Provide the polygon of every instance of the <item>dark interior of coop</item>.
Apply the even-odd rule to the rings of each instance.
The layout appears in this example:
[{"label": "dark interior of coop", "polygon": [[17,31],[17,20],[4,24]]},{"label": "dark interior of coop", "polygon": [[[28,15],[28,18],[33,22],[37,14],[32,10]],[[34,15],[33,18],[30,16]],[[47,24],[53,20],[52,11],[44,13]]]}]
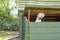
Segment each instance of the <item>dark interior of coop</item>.
[{"label": "dark interior of coop", "polygon": [[[42,22],[60,22],[60,9],[54,8],[30,8],[26,10],[24,15],[26,16],[27,20],[29,20],[31,22],[35,22],[38,12],[39,14],[40,12],[45,13],[45,15],[43,19],[42,18]],[[29,14],[30,14],[30,15],[29,16]]]}]

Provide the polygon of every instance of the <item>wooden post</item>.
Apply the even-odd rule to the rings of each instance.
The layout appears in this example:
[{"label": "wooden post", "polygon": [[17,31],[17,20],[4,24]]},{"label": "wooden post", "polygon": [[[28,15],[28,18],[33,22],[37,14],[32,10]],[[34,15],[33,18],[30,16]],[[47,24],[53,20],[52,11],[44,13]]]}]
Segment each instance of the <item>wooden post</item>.
[{"label": "wooden post", "polygon": [[20,40],[23,40],[23,37],[22,34],[23,36],[22,31],[23,33],[22,28],[22,11],[21,13],[19,9],[18,13],[19,17],[19,34]]},{"label": "wooden post", "polygon": [[28,11],[28,20],[30,23],[30,8]]},{"label": "wooden post", "polygon": [[30,34],[30,8],[28,11],[28,40],[30,40],[31,39]]}]

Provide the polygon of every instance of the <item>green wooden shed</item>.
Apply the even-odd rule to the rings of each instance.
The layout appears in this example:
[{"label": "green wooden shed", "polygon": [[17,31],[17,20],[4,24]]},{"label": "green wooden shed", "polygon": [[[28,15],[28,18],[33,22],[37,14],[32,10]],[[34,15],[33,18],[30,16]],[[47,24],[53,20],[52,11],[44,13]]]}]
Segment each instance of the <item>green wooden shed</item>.
[{"label": "green wooden shed", "polygon": [[[60,40],[60,1],[47,1],[49,2],[45,1],[41,1],[39,2],[35,2],[33,3],[32,1],[32,4],[24,4],[24,9],[22,12],[19,8],[18,14],[19,12],[19,30],[20,36],[20,40]],[[42,12],[46,14],[46,15],[43,20],[42,22],[35,22],[36,16],[39,12]],[[58,20],[57,21],[57,19],[58,19]]]}]

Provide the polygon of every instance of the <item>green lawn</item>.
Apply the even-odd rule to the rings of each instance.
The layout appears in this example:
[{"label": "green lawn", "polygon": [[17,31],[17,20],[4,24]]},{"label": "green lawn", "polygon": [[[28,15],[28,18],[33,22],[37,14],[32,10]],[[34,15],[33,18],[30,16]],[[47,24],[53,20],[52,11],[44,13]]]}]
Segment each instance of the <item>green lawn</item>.
[{"label": "green lawn", "polygon": [[6,38],[4,36],[0,36],[0,40],[4,40]]},{"label": "green lawn", "polygon": [[12,31],[11,31],[0,31],[0,40],[4,40],[7,34],[8,35],[18,34],[18,32]]}]

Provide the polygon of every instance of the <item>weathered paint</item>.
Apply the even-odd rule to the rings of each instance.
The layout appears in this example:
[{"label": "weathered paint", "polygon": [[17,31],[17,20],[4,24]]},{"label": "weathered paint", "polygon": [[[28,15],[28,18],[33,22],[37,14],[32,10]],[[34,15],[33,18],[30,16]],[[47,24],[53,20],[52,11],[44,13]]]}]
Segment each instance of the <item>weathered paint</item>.
[{"label": "weathered paint", "polygon": [[[25,19],[25,40],[60,40],[60,22],[41,22],[39,23],[39,22],[30,22],[30,23]],[[28,37],[30,37],[28,38]],[[28,33],[29,32],[29,33]],[[30,39],[29,39],[30,38]]]},{"label": "weathered paint", "polygon": [[19,10],[18,12],[19,18],[20,16],[19,21],[19,30],[20,40],[25,40],[25,36],[24,25],[23,23],[26,23],[22,20],[24,20],[23,14],[24,13]]},{"label": "weathered paint", "polygon": [[60,22],[39,22],[41,23],[37,22],[30,22],[30,23],[26,20],[24,15],[21,14],[23,13],[18,12],[20,13],[19,16],[20,14],[19,27],[20,39],[21,40],[60,40]]},{"label": "weathered paint", "polygon": [[24,17],[19,11],[20,15],[19,13],[20,17],[19,25],[20,23],[19,27],[20,39],[21,40],[60,40],[60,22],[39,22],[41,23],[37,22],[30,22],[30,23],[25,19],[25,15]]},{"label": "weathered paint", "polygon": [[31,40],[60,40],[60,22],[43,22],[37,23],[39,22],[35,23],[37,22],[31,22],[30,24],[30,28]]},{"label": "weathered paint", "polygon": [[20,16],[19,21],[19,30],[20,36],[20,40],[60,40],[60,22],[39,22],[41,23],[37,22],[30,22],[30,23],[26,20],[24,15],[22,15],[24,14],[19,11],[19,18]]}]

